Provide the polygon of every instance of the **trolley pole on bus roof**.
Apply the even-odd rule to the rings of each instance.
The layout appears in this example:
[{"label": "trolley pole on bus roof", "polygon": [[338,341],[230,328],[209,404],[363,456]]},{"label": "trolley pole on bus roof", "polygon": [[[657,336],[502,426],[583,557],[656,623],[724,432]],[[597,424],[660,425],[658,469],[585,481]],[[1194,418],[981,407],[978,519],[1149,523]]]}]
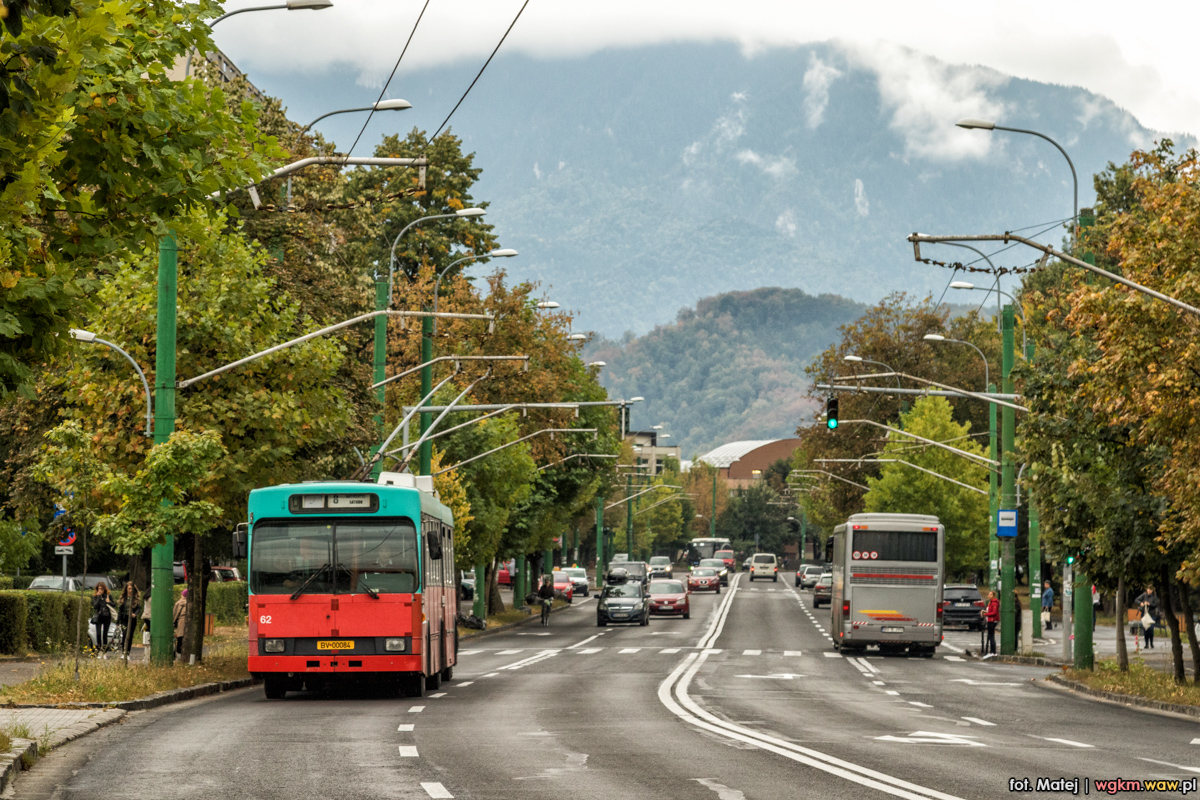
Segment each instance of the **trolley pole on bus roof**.
[{"label": "trolley pole on bus roof", "polygon": [[[381,314],[374,321],[373,383],[378,384],[384,381],[386,377],[387,341],[388,318]],[[376,399],[379,404],[379,411],[375,419],[380,434],[379,439],[381,446],[387,434],[385,426],[386,414],[385,398],[386,394],[386,386],[379,386],[376,392]],[[389,285],[377,275],[375,285],[375,311],[387,310]],[[371,473],[371,478],[377,480],[382,469],[382,457],[376,461]],[[378,446],[372,451],[372,455],[378,452]]]},{"label": "trolley pole on bus roof", "polygon": [[[1015,596],[1015,558],[1016,514],[1015,475],[1013,457],[1014,443],[1015,412],[1013,408],[1006,406],[1001,409],[1002,420],[1001,515],[1012,513],[1012,534],[1005,537],[1002,547],[1001,590],[1000,598],[1001,614],[1001,655],[1013,655],[1016,649],[1014,602]],[[1012,304],[1004,304],[1002,315],[1002,355],[1003,391],[1012,393],[1013,385],[1011,374],[1014,364],[1014,308]]]}]

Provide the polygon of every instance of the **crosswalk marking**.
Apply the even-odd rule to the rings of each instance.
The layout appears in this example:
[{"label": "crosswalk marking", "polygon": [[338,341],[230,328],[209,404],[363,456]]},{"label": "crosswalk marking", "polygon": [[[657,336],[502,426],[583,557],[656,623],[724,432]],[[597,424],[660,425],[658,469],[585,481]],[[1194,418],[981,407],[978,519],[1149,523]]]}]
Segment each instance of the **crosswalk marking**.
[{"label": "crosswalk marking", "polygon": [[407,711],[410,713],[419,713],[424,710],[424,705],[418,706],[413,706]]},{"label": "crosswalk marking", "polygon": [[921,702],[915,701],[907,701],[912,705],[919,707],[926,708],[932,708],[932,706]]},{"label": "crosswalk marking", "polygon": [[898,696],[900,692],[893,690],[885,690],[885,693],[892,696]]},{"label": "crosswalk marking", "polygon": [[439,698],[444,696],[447,694],[444,692],[438,692],[440,693],[436,693],[428,695],[426,695],[430,698]]},{"label": "crosswalk marking", "polygon": [[680,652],[680,648],[665,648],[660,651],[661,654],[674,654]]},{"label": "crosswalk marking", "polygon": [[414,730],[415,726],[412,724],[400,724],[397,729],[398,732],[410,732]]},{"label": "crosswalk marking", "polygon": [[944,660],[956,662],[963,662],[966,660],[961,657],[957,656],[944,656]]},{"label": "crosswalk marking", "polygon": [[417,746],[406,746],[402,745],[398,747],[400,757],[418,757]]}]

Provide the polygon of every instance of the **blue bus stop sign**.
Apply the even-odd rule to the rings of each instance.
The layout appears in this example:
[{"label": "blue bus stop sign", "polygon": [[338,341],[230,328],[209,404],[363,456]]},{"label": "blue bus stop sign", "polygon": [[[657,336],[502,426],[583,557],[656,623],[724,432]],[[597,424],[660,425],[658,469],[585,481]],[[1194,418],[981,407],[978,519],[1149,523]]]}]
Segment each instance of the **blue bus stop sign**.
[{"label": "blue bus stop sign", "polygon": [[1013,538],[1017,537],[1017,510],[1002,510],[998,511],[997,537],[1002,538]]}]

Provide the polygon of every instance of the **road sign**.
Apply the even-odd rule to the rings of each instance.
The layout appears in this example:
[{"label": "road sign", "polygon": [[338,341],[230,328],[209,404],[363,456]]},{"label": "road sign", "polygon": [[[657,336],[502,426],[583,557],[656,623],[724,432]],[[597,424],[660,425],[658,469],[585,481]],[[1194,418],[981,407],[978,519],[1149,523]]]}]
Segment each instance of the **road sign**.
[{"label": "road sign", "polygon": [[1000,538],[1015,538],[1017,535],[1017,510],[999,510],[998,515],[997,536]]},{"label": "road sign", "polygon": [[53,517],[55,519],[67,513],[66,509],[60,504],[56,503],[54,505],[55,510]]},{"label": "road sign", "polygon": [[55,555],[73,555],[74,547],[69,545],[57,545],[55,548]]},{"label": "road sign", "polygon": [[64,547],[68,547],[74,544],[76,540],[76,534],[72,529],[64,532],[62,539],[58,543],[59,546]]}]

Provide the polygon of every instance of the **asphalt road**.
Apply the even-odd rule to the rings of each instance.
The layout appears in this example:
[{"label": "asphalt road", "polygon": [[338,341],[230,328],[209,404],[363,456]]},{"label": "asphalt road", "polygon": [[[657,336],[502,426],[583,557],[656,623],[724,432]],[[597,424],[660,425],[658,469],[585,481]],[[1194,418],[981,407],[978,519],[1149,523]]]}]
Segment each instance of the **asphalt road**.
[{"label": "asphalt road", "polygon": [[[1085,700],[1038,684],[1046,669],[972,662],[954,653],[977,642],[975,634],[952,634],[934,659],[895,657],[845,658],[833,652],[825,630],[830,612],[811,610],[810,595],[784,582],[748,582],[744,573],[721,596],[693,596],[692,619],[655,619],[648,627],[595,627],[594,598],[553,616],[549,630],[534,626],[464,644],[455,679],[422,700],[346,691],[328,696],[291,694],[283,701],[267,701],[259,688],[145,713],[52,753],[17,782],[17,798],[331,798],[648,798],[736,800],[794,797],[871,798],[990,798],[1010,794],[1010,781],[1068,778],[1082,779],[1200,779],[1200,723]],[[1072,792],[1030,792],[1016,796],[1063,797]]]}]

